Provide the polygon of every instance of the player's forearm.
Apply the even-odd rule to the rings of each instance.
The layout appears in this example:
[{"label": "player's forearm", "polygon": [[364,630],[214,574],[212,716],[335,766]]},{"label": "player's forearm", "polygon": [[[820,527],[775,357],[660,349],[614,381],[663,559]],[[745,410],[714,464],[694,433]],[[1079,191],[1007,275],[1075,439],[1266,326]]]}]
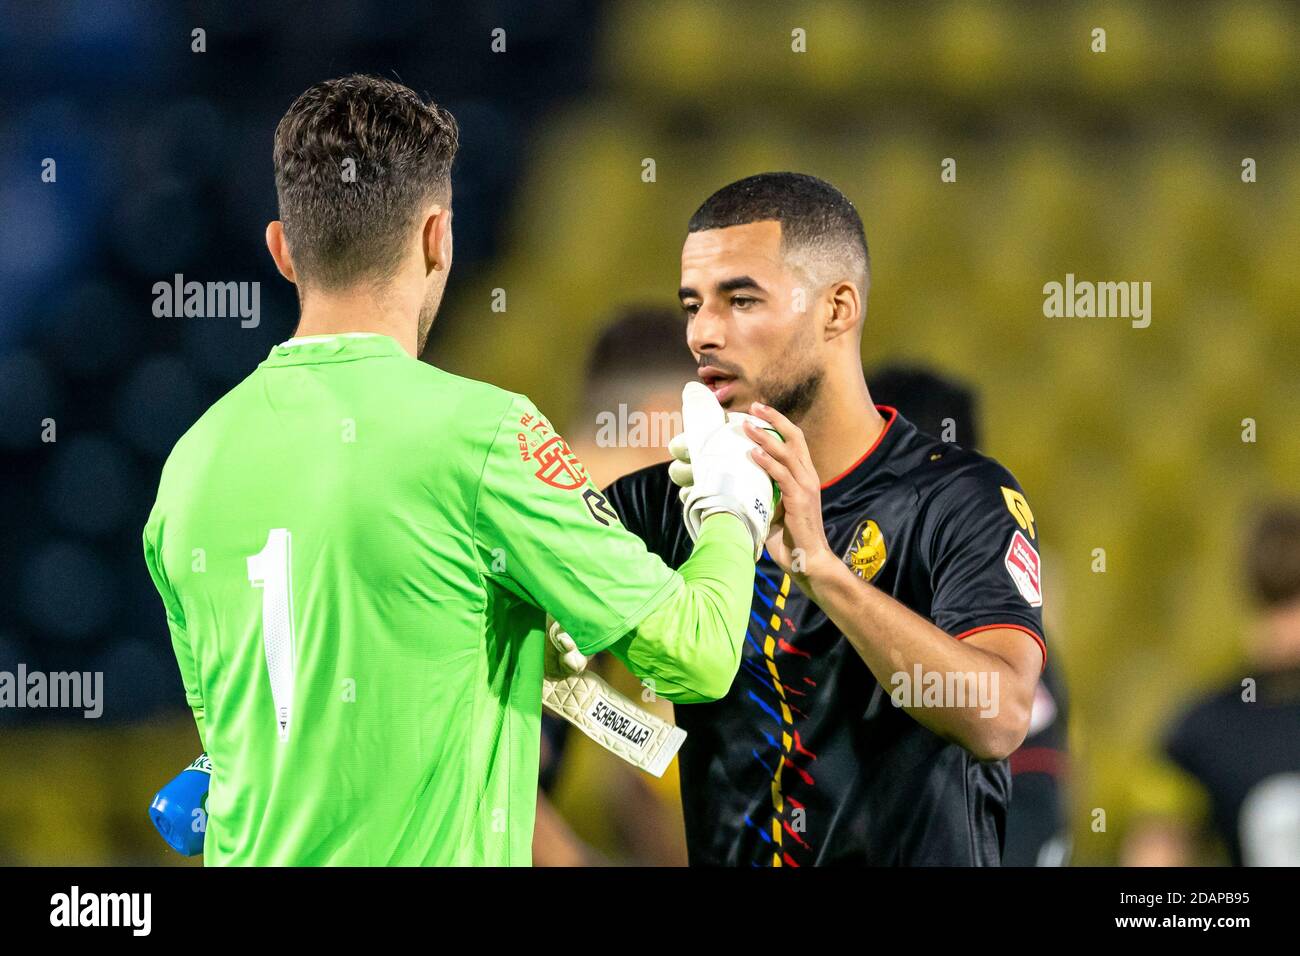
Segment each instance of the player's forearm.
[{"label": "player's forearm", "polygon": [[[1021,693],[1021,680],[1006,659],[956,639],[859,577],[833,555],[809,568],[799,584],[817,606],[837,625],[887,692],[909,688],[913,693],[897,695],[910,715],[929,730],[968,749],[980,759],[1001,759],[1021,744],[1027,727],[1031,698]],[[960,682],[963,688],[978,686],[992,690],[991,701],[973,701],[968,694],[960,707],[945,691]],[[932,697],[922,694],[928,684],[942,688],[937,707]]]},{"label": "player's forearm", "polygon": [[731,514],[719,513],[705,519],[691,556],[678,570],[687,585],[611,649],[642,680],[652,681],[656,693],[669,701],[684,703],[714,700],[726,695],[738,668],[752,596],[753,578],[752,538],[742,523]]}]

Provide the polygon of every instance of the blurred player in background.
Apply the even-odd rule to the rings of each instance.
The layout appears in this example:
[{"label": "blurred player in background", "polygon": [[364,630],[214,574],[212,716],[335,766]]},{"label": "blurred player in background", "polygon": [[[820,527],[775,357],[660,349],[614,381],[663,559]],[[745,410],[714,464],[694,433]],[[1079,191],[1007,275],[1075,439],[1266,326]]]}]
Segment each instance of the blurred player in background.
[{"label": "blurred player in background", "polygon": [[[1192,702],[1165,735],[1164,753],[1184,787],[1169,786],[1175,807],[1140,820],[1126,836],[1122,862],[1128,865],[1189,865],[1213,862],[1221,852],[1232,865],[1300,867],[1300,502],[1287,501],[1263,507],[1250,527],[1242,557],[1247,589],[1259,612],[1245,644],[1249,665],[1237,682]],[[1216,846],[1200,847],[1207,835]]]},{"label": "blurred player in background", "polygon": [[390,80],[353,76],[317,84],[295,100],[275,131],[274,164],[281,219],[267,226],[266,243],[278,268],[300,294],[298,330],[182,436],[167,461],[143,538],[148,569],[162,598],[186,695],[212,766],[204,851],[208,864],[448,864],[529,865],[536,807],[546,610],[557,616],[584,655],[608,648],[671,699],[708,700],[722,694],[736,669],[754,558],[762,546],[772,505],[771,484],[727,428],[718,402],[696,383],[690,389],[694,447],[714,471],[685,508],[697,536],[690,561],[672,571],[620,525],[572,451],[528,399],[417,361],[440,304],[452,258],[451,168],[459,136],[451,115]]},{"label": "blurred player in background", "polygon": [[[751,413],[774,427],[785,443],[746,423],[741,427],[762,449],[752,454],[780,486],[781,504],[756,575],[741,670],[722,701],[676,707],[677,723],[689,732],[679,756],[690,862],[709,865],[930,864],[998,865],[1002,857],[1010,782],[1006,759],[1024,740],[1040,671],[1045,661],[1037,524],[1013,476],[990,458],[924,436],[896,409],[874,405],[863,377],[861,353],[870,268],[863,223],[848,199],[826,182],[800,174],[771,172],[732,183],[708,198],[691,219],[682,254],[681,302],[698,376],[729,410]],[[673,566],[691,552],[681,525],[678,484],[691,486],[690,464],[679,460],[672,469],[656,465],[615,481],[606,493],[628,528]],[[936,678],[950,688],[955,677],[973,696],[929,698],[921,690]],[[984,708],[975,703],[974,681],[997,687]]]},{"label": "blurred player in background", "polygon": [[[667,443],[680,429],[680,396],[683,383],[694,378],[696,365],[681,340],[682,321],[679,309],[645,304],[625,309],[601,332],[587,360],[578,413],[565,432],[576,455],[583,461],[594,483],[602,488],[623,475],[669,459]],[[661,778],[634,768],[572,730],[569,724],[548,712],[543,714],[542,785],[534,844],[535,865],[580,865],[610,862],[578,837],[547,799],[563,779],[579,781],[569,789],[568,810],[617,862],[635,865],[685,865],[686,857],[676,761]],[[616,688],[666,720],[672,721],[672,705],[662,699],[646,700],[641,683],[617,659],[602,654],[591,663]]]},{"label": "blurred player in background", "polygon": [[[1059,656],[1047,662],[1035,692],[1027,738],[1009,759],[1012,787],[1002,864],[1010,866],[1063,865],[1068,861],[1070,840],[1065,821],[1066,807],[1064,781],[1068,765],[1068,713],[1063,683],[1059,677]],[[866,374],[875,401],[897,408],[923,433],[974,451],[980,448],[978,404],[973,388],[921,366],[900,364],[883,366]]]}]

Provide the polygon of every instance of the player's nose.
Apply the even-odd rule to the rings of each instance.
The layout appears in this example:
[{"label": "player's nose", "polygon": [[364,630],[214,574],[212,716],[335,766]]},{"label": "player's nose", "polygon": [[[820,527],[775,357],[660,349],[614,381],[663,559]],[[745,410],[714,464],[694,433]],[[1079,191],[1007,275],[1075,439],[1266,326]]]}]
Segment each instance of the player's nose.
[{"label": "player's nose", "polygon": [[714,311],[702,306],[695,314],[688,326],[687,333],[687,343],[692,352],[698,355],[705,352],[721,350],[725,345],[725,320]]}]

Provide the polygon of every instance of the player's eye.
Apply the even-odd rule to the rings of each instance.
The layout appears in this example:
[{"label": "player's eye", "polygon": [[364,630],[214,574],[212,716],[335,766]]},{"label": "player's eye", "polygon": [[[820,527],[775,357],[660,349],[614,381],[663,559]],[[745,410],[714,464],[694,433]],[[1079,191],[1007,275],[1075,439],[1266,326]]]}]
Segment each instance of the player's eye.
[{"label": "player's eye", "polygon": [[701,305],[697,302],[690,302],[688,303],[682,303],[682,309],[684,314],[688,317],[693,317],[698,311]]},{"label": "player's eye", "polygon": [[750,296],[738,295],[732,297],[731,302],[733,308],[743,310],[747,310],[757,303],[758,300]]}]

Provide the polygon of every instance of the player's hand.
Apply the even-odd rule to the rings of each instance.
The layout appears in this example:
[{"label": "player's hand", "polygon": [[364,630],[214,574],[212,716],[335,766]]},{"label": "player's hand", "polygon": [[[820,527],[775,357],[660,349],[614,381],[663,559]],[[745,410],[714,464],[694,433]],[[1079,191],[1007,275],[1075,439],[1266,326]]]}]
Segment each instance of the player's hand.
[{"label": "player's hand", "polygon": [[589,659],[580,652],[574,640],[553,617],[548,614],[546,620],[547,638],[544,655],[544,672],[546,677],[555,680],[562,680],[584,672]]},{"label": "player's hand", "polygon": [[670,465],[670,478],[683,489],[679,494],[684,509],[684,519],[691,538],[695,541],[704,518],[718,512],[733,513],[743,521],[753,537],[755,560],[760,555],[767,535],[774,503],[775,490],[768,476],[748,454],[754,447],[754,441],[743,431],[743,421],[751,416],[728,417],[711,391],[701,383],[691,382],[683,390],[683,432],[669,444],[674,460]]},{"label": "player's hand", "polygon": [[779,488],[780,500],[766,543],[767,550],[778,566],[791,575],[797,585],[804,591],[809,571],[834,558],[825,534],[820,501],[820,481],[812,462],[803,432],[783,414],[756,401],[751,407],[755,417],[777,431],[781,438],[747,420],[743,424],[746,435],[759,447],[750,455]]}]

